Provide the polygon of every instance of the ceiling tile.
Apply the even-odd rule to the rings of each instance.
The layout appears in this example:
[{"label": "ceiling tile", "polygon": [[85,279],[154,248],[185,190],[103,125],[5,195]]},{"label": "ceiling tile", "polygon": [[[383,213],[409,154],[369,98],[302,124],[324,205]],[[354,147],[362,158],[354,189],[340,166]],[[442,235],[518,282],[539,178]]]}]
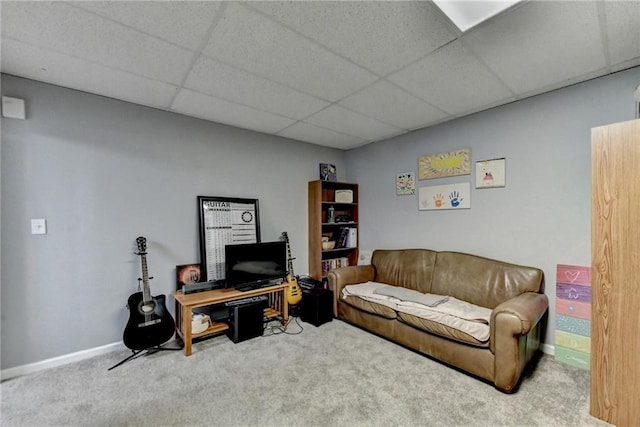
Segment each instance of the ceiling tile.
[{"label": "ceiling tile", "polygon": [[97,62],[103,65],[170,83],[180,83],[193,57],[191,52],[110,21],[68,5],[62,2],[2,2],[2,30],[3,36],[71,56]]},{"label": "ceiling tile", "polygon": [[182,89],[178,94],[170,110],[180,113],[221,123],[267,133],[275,133],[294,123],[294,120],[223,100],[212,97],[186,89]]},{"label": "ceiling tile", "polygon": [[366,144],[366,140],[337,132],[302,122],[298,122],[282,131],[278,133],[278,135],[289,138],[335,148],[342,149],[349,149]]},{"label": "ceiling tile", "polygon": [[312,96],[294,90],[279,84],[223,64],[205,57],[201,56],[190,73],[185,83],[185,87],[234,102],[283,115],[291,118],[302,119],[326,107],[328,103]]},{"label": "ceiling tile", "polygon": [[221,3],[209,1],[200,2],[196,1],[164,1],[160,2],[152,1],[81,1],[68,3],[75,6],[95,13],[160,38],[194,50],[199,48],[212,23]]},{"label": "ceiling tile", "polygon": [[327,100],[334,101],[371,83],[376,79],[374,75],[334,54],[301,36],[283,27],[238,3],[230,3],[214,31],[208,44],[203,51],[207,55],[223,62],[254,73],[280,83]]},{"label": "ceiling tile", "polygon": [[257,8],[299,32],[313,39],[357,63],[381,75],[385,75],[402,67],[422,57],[441,46],[453,40],[456,36],[450,30],[441,14],[436,10],[430,2],[388,2],[384,1],[344,2],[327,1],[313,2],[251,2],[252,7]]},{"label": "ceiling tile", "polygon": [[457,114],[476,109],[484,105],[493,104],[497,101],[509,99],[512,95],[483,64],[470,54],[460,41],[455,41],[408,67],[388,77],[389,80],[444,111],[451,114]]},{"label": "ceiling tile", "polygon": [[3,72],[57,85],[152,107],[167,109],[177,90],[177,87],[154,80],[107,68],[98,64],[56,53],[7,39],[2,39],[2,68]]},{"label": "ceiling tile", "polygon": [[524,93],[606,67],[596,2],[579,2],[530,2],[492,20],[490,25],[481,26],[464,37],[465,41],[507,85],[518,93]]},{"label": "ceiling tile", "polygon": [[402,129],[411,130],[446,119],[447,115],[441,111],[429,105],[386,81],[382,80],[339,102],[343,106]]},{"label": "ceiling tile", "polygon": [[338,148],[351,148],[527,97],[607,74],[640,65],[640,1],[593,0],[575,1],[527,1],[461,35],[430,1],[282,1],[278,2],[212,1],[8,1],[1,1],[2,54],[0,71],[105,96],[164,109],[245,128]]},{"label": "ceiling tile", "polygon": [[390,135],[399,133],[400,129],[373,119],[351,111],[337,105],[331,105],[330,107],[315,114],[306,119],[305,122],[313,124],[342,133],[368,140],[379,140]]},{"label": "ceiling tile", "polygon": [[623,63],[630,60],[640,58],[640,1],[604,1],[605,9],[610,56],[612,65]]}]

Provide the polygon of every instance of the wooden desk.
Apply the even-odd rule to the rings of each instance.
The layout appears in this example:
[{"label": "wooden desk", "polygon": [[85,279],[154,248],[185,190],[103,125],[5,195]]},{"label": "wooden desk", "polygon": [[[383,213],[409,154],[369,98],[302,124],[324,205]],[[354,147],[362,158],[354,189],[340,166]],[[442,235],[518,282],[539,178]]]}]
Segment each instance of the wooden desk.
[{"label": "wooden desk", "polygon": [[288,323],[288,303],[286,297],[286,291],[289,286],[288,282],[271,286],[243,292],[233,289],[221,289],[185,294],[181,291],[171,292],[179,308],[176,312],[176,328],[178,334],[184,342],[185,357],[192,354],[192,340],[195,338],[224,331],[229,328],[226,323],[213,322],[207,330],[197,334],[192,334],[191,327],[192,309],[199,307],[223,303],[230,301],[261,295],[268,295],[270,308],[265,309],[265,317],[274,317],[281,315],[283,324]]}]

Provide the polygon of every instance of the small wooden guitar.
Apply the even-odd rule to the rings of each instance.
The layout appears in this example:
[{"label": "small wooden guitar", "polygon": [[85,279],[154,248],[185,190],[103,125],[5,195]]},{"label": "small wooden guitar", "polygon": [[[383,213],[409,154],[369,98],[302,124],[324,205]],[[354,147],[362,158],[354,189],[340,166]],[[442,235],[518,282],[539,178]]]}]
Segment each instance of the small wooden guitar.
[{"label": "small wooden guitar", "polygon": [[285,240],[287,248],[288,266],[288,273],[285,280],[289,286],[287,290],[287,301],[289,305],[295,305],[301,301],[302,297],[302,292],[301,288],[298,283],[297,277],[294,275],[293,264],[293,259],[291,255],[289,240],[287,232],[283,232],[281,237]]},{"label": "small wooden guitar", "polygon": [[139,254],[141,258],[142,278],[142,291],[132,294],[128,300],[128,305],[130,316],[123,335],[124,344],[131,350],[143,350],[158,346],[169,340],[175,332],[175,322],[165,305],[165,295],[151,296],[149,285],[146,256],[146,240],[143,236],[136,239]]}]

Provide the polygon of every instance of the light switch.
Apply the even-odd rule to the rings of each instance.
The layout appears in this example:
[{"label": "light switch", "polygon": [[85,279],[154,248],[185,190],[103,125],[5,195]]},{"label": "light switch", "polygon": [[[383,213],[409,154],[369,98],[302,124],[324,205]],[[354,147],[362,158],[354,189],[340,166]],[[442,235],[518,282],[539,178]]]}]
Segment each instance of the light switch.
[{"label": "light switch", "polygon": [[31,226],[32,234],[46,234],[46,220],[44,219],[32,219],[31,222]]}]

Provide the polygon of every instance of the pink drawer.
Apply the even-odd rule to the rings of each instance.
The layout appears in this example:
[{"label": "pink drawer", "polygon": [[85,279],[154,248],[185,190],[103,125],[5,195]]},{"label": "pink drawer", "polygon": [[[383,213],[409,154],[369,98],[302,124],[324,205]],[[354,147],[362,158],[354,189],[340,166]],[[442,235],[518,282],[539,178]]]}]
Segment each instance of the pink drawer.
[{"label": "pink drawer", "polygon": [[569,300],[558,298],[556,300],[556,313],[561,314],[567,316],[579,318],[587,320],[591,320],[591,304],[577,301],[573,300]]},{"label": "pink drawer", "polygon": [[591,286],[591,268],[588,266],[580,266],[557,264],[557,270],[556,283],[587,286]]}]

